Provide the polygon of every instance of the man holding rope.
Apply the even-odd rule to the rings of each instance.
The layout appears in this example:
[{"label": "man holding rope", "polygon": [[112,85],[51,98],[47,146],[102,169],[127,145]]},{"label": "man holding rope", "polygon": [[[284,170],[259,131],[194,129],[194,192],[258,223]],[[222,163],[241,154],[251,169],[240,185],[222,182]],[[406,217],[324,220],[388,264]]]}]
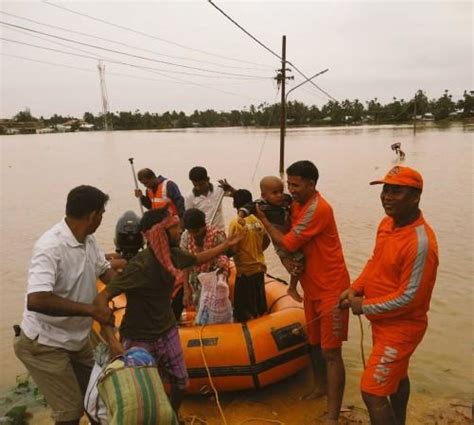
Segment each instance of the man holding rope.
[{"label": "man holding rope", "polygon": [[[349,276],[345,263],[332,208],[316,189],[316,185],[319,175],[316,165],[309,161],[298,161],[286,169],[288,189],[294,200],[291,207],[291,217],[292,225],[290,231],[285,235],[272,225],[257,205],[257,216],[261,220],[273,241],[291,252],[301,250],[305,258],[305,268],[299,279],[304,291],[304,306],[311,359],[313,368],[315,387],[305,398],[316,398],[327,394],[328,406],[327,424],[337,424],[345,385],[345,371],[341,351],[343,341],[347,340],[348,314],[337,307],[339,294],[349,286]],[[289,267],[289,273],[298,273],[298,262]]]},{"label": "man holding rope", "polygon": [[368,409],[372,425],[404,425],[406,421],[406,411],[410,389],[408,374],[409,359],[425,334],[427,326],[427,315],[438,266],[438,251],[436,238],[434,232],[424,219],[419,207],[420,198],[423,187],[422,177],[417,171],[407,167],[394,166],[383,179],[369,184],[383,184],[381,196],[382,205],[387,216],[380,222],[373,254],[362,272],[349,289],[343,292],[340,298],[341,307],[350,307],[355,315],[365,314],[371,325],[373,340],[373,348],[361,381],[362,397]]}]

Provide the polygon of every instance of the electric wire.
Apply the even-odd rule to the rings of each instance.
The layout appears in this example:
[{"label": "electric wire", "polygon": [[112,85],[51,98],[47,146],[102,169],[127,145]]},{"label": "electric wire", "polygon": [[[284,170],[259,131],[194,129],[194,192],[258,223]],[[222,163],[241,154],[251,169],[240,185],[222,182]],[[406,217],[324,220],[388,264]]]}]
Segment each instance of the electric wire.
[{"label": "electric wire", "polygon": [[[30,58],[23,56],[11,54],[0,52],[0,55],[3,56],[15,58],[37,63],[39,63],[53,66],[60,67],[82,71],[96,74],[98,72],[94,69],[90,69],[65,64],[42,60],[38,59]],[[157,79],[134,75],[114,72],[107,71],[107,76],[117,76],[131,78],[141,80],[160,82],[164,82],[164,80]]]},{"label": "electric wire", "polygon": [[[210,4],[228,19],[241,30],[273,55],[279,58],[283,63],[283,58],[267,46],[246,30],[220,8],[211,0],[207,0]],[[334,101],[338,101],[326,91],[320,87],[315,83],[311,80],[307,81],[313,86],[323,93],[329,98]],[[288,60],[281,66],[286,66],[286,64],[290,65],[302,76],[306,79],[310,79],[300,70],[294,64]]]},{"label": "electric wire", "polygon": [[[162,76],[168,79],[174,80],[188,85],[192,85],[203,88],[209,89],[223,93],[248,99],[253,101],[258,99],[240,93],[236,93],[224,90],[198,83],[195,83],[181,78],[165,75],[161,72],[153,68],[144,66],[126,63],[127,62],[111,61],[108,62],[131,67],[145,70],[152,73]],[[18,41],[9,39],[4,37],[0,37],[0,40],[2,40],[18,44],[25,45],[45,50],[52,51],[74,56],[90,59],[97,60],[97,57],[94,57],[80,54],[76,54],[60,50]]]},{"label": "electric wire", "polygon": [[[8,30],[16,32],[27,36],[30,37],[39,39],[51,44],[59,46],[64,47],[75,52],[79,52],[84,53],[88,55],[95,55],[95,53],[85,50],[79,48],[75,46],[72,46],[67,44],[52,40],[42,36],[33,34],[20,29],[15,28],[7,27]],[[93,56],[96,57],[98,61],[99,60],[106,60],[106,58],[102,56]]]},{"label": "electric wire", "polygon": [[188,61],[208,64],[220,67],[227,68],[249,70],[256,70],[256,68],[251,68],[222,64],[215,62],[202,60],[189,58],[161,53],[152,50],[134,46],[129,44],[87,33],[66,28],[59,26],[46,23],[3,11],[0,10],[2,14],[39,25],[83,36],[96,39],[134,49],[161,56]]},{"label": "electric wire", "polygon": [[185,49],[216,57],[217,57],[231,61],[250,64],[255,65],[269,69],[274,69],[271,66],[226,56],[191,47],[169,40],[159,37],[140,31],[99,18],[80,12],[74,10],[58,4],[46,0],[42,0],[43,3],[66,11],[98,22],[124,30],[147,37]]},{"label": "electric wire", "polygon": [[[103,60],[111,63],[120,64],[124,64],[129,65],[124,62],[115,60],[115,59],[104,56],[99,56],[95,53],[87,51],[65,44],[55,41],[47,39],[43,37],[20,30],[15,28],[7,27],[8,29],[43,40],[49,43],[55,44],[76,51],[81,52],[86,54],[89,59]],[[167,73],[186,75],[201,78],[224,79],[242,80],[246,81],[255,80],[262,81],[261,77],[244,77],[221,75],[211,75],[197,74],[185,71],[171,70],[160,68],[154,68],[143,66],[141,67],[147,69],[151,69]],[[60,51],[59,52],[67,54],[72,54],[68,52]],[[40,48],[42,46],[34,45],[32,46]],[[6,40],[9,41],[14,41],[12,40]]]},{"label": "electric wire", "polygon": [[63,67],[65,68],[78,70],[86,72],[96,73],[96,71],[92,69],[83,68],[70,65],[51,62],[37,59],[29,58],[23,56],[11,54],[0,52],[0,55],[3,56],[16,58],[32,62],[50,65],[59,67]]},{"label": "electric wire", "polygon": [[214,3],[213,2],[212,0],[208,0],[209,3],[228,19],[235,25],[251,38],[261,46],[281,61],[282,59],[280,55],[279,55],[271,49],[261,42],[244,28],[233,19]]},{"label": "electric wire", "polygon": [[302,91],[306,93],[307,95],[311,96],[315,96],[320,99],[325,100],[325,98],[320,94],[314,90],[310,90],[310,89],[305,87],[301,87],[297,90],[300,91]]},{"label": "electric wire", "polygon": [[[263,140],[260,147],[252,177],[251,182],[252,185],[254,181],[256,176],[256,175],[261,159],[265,146],[267,140],[268,132],[266,132]],[[274,114],[276,107],[275,109],[274,105],[278,97],[279,90],[277,89],[274,102],[269,106],[272,108],[268,123],[266,128],[268,129],[273,119]]]},{"label": "electric wire", "polygon": [[[173,71],[157,68],[146,67],[137,65],[134,65],[119,61],[117,61],[111,58],[101,56],[97,56],[93,53],[80,49],[76,48],[72,48],[71,46],[58,42],[46,39],[40,36],[32,35],[34,34],[25,33],[25,34],[48,42],[57,45],[65,47],[69,49],[73,49],[86,54],[86,56],[74,54],[73,53],[55,49],[53,51],[89,59],[102,60],[111,63],[121,65],[133,66],[144,70],[148,72],[151,70],[176,74],[179,74],[195,76],[195,74],[183,71]],[[196,75],[201,78],[234,79],[239,79],[244,80],[247,82],[250,80],[246,78],[232,77],[211,76],[201,75]],[[32,47],[45,49],[50,50],[49,48],[42,46],[25,43],[8,39],[5,39],[6,41],[15,42],[22,44],[25,44]],[[19,30],[12,28],[8,28],[15,31],[23,32]]]},{"label": "electric wire", "polygon": [[9,27],[16,28],[58,39],[72,43],[117,54],[123,55],[143,60],[189,69],[195,70],[201,72],[205,72],[222,75],[257,78],[268,79],[269,77],[244,74],[232,73],[230,72],[213,70],[175,63],[133,54],[124,52],[117,50],[82,42],[64,37],[47,33],[18,25],[12,24],[4,21],[0,21],[0,24],[5,25]]}]

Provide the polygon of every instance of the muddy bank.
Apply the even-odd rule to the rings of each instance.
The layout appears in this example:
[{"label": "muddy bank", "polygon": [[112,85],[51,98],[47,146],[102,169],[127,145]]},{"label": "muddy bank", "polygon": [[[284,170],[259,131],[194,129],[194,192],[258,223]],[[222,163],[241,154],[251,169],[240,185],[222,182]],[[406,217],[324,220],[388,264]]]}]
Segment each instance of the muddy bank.
[{"label": "muddy bank", "polygon": [[[311,425],[322,423],[321,418],[325,412],[326,401],[322,399],[300,401],[300,395],[306,393],[311,387],[309,375],[306,370],[295,376],[272,386],[256,391],[245,391],[218,395],[228,425],[260,424]],[[466,400],[450,399],[415,393],[411,396],[408,411],[408,425],[426,425],[430,424],[443,425],[459,424],[463,425],[472,424],[472,401]],[[214,394],[201,396],[187,396],[182,407],[182,415],[187,425],[222,425],[224,422],[218,408]],[[2,397],[2,417],[8,409],[14,406],[27,405],[28,409],[27,423],[37,425],[51,425],[50,410],[43,405],[33,389],[16,395],[12,390],[8,396]],[[351,386],[346,393],[340,421],[341,425],[358,424],[369,424],[368,416],[356,389]],[[80,425],[87,425],[87,420],[83,419]]]}]

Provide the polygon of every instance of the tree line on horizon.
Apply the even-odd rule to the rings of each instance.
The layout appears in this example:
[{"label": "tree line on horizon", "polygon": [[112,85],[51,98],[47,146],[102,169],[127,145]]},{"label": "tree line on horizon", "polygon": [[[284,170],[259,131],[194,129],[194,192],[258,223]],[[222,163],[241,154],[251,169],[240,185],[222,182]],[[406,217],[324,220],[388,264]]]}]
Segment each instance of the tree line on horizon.
[{"label": "tree line on horizon", "polygon": [[[298,101],[290,101],[287,105],[287,126],[298,126],[339,125],[366,123],[373,124],[401,124],[413,121],[416,111],[416,117],[432,119],[436,121],[457,120],[474,117],[474,91],[465,91],[461,99],[455,101],[447,89],[440,98],[429,99],[423,90],[418,90],[414,98],[407,100],[393,97],[392,101],[383,105],[375,98],[364,103],[357,100],[329,101],[320,108],[315,105],[310,106]],[[203,111],[195,110],[192,114],[188,115],[182,111],[167,111],[161,114],[139,111],[119,111],[108,114],[107,118],[114,130],[161,129],[199,127],[223,127],[242,126],[275,127],[280,125],[280,115],[281,107],[279,103],[271,104],[263,103],[257,106],[251,104],[249,108],[227,112],[210,109]],[[80,120],[76,117],[55,114],[49,118],[36,118],[27,110],[17,113],[13,119],[18,122],[41,121],[45,127]],[[89,124],[93,124],[95,129],[102,129],[104,125],[104,118],[102,114],[95,115],[86,111],[81,120]]]}]

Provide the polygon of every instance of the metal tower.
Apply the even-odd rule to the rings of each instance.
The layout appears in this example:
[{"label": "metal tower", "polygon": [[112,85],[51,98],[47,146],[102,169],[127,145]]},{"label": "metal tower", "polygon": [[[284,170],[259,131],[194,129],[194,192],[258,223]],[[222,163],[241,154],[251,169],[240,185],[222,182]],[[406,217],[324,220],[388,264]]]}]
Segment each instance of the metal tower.
[{"label": "metal tower", "polygon": [[100,60],[98,64],[100,79],[101,88],[102,108],[105,132],[106,131],[112,130],[112,124],[109,120],[108,113],[109,113],[108,106],[108,98],[106,85],[105,78],[105,66],[101,60]]}]

